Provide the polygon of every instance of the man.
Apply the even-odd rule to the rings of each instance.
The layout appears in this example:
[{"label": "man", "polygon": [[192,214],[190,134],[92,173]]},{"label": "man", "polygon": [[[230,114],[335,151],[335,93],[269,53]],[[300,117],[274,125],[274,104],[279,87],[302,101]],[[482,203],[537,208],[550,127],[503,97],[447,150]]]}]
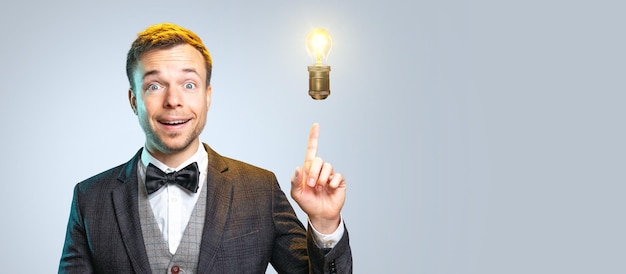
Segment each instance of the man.
[{"label": "man", "polygon": [[332,165],[316,156],[320,125],[313,124],[303,166],[297,168],[292,180],[291,196],[308,216],[309,222],[306,230],[295,214],[273,173],[220,155],[199,140],[211,101],[211,57],[200,39],[193,32],[173,24],[157,24],[149,27],[137,37],[128,53],[126,69],[131,88],[128,92],[129,103],[146,135],[145,145],[130,161],[76,184],[64,247],[59,268],[59,273],[264,273],[269,262],[280,273],[352,273],[352,260],[348,236],[340,215],[345,198],[346,185],[343,175],[334,172]]}]

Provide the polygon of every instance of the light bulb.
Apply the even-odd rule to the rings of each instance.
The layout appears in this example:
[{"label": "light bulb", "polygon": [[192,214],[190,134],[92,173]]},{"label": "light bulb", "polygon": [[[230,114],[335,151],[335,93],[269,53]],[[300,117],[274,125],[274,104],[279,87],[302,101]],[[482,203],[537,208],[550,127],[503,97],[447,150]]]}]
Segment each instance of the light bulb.
[{"label": "light bulb", "polygon": [[325,99],[330,95],[329,78],[330,67],[327,63],[328,54],[332,46],[332,41],[330,36],[326,30],[320,28],[316,28],[309,33],[306,40],[306,46],[308,54],[313,59],[313,64],[308,66],[309,76],[309,95],[316,100],[321,100]]},{"label": "light bulb", "polygon": [[308,34],[306,43],[308,55],[313,59],[313,65],[327,65],[327,57],[330,50],[332,46],[332,41],[330,35],[325,29],[317,28],[314,29]]}]

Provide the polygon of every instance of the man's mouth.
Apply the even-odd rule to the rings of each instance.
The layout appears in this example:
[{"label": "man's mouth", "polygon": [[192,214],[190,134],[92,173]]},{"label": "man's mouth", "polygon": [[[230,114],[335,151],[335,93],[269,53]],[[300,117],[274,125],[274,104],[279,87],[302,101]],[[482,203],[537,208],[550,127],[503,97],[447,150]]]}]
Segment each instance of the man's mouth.
[{"label": "man's mouth", "polygon": [[184,124],[190,121],[190,119],[186,120],[180,120],[164,121],[160,121],[158,122],[164,125],[173,126]]}]

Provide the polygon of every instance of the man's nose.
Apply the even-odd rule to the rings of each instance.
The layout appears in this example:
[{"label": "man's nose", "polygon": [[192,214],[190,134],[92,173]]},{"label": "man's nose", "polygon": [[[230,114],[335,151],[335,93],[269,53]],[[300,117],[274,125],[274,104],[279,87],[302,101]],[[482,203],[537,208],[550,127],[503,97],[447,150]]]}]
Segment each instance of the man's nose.
[{"label": "man's nose", "polygon": [[169,108],[173,108],[178,107],[183,105],[182,91],[178,88],[174,86],[169,86],[166,90],[165,94],[164,103],[164,107]]}]

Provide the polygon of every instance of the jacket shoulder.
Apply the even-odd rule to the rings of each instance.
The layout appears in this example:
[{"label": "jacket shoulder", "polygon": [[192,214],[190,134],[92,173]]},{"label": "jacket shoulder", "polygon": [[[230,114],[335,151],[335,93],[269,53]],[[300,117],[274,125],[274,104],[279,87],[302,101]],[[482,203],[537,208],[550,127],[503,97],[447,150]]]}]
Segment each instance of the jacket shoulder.
[{"label": "jacket shoulder", "polygon": [[125,163],[102,172],[84,180],[80,182],[76,185],[76,191],[82,194],[88,194],[92,192],[96,191],[96,189],[109,189],[119,185],[121,182],[117,180],[120,173],[124,167]]},{"label": "jacket shoulder", "polygon": [[227,157],[223,157],[225,162],[227,163],[230,170],[238,171],[241,172],[258,173],[266,175],[271,175],[275,174],[271,171],[252,164],[235,159]]}]

